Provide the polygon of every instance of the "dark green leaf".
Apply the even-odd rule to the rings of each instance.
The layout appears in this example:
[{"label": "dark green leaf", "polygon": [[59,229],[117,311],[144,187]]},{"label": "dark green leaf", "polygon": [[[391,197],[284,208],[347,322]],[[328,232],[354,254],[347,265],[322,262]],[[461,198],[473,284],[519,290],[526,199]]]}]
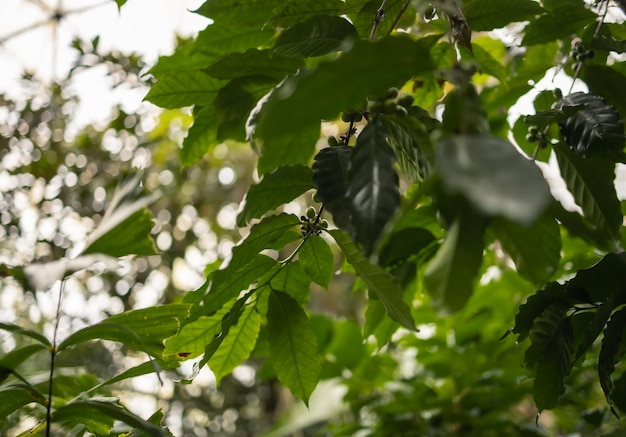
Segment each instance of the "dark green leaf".
[{"label": "dark green leaf", "polygon": [[[374,18],[382,3],[376,0],[358,2],[364,6],[360,7],[356,16],[352,21],[362,38],[370,37]],[[384,12],[386,19],[383,19],[377,29],[376,35],[381,37],[390,33],[392,29],[391,27],[404,5],[405,0],[387,0],[384,5]]]},{"label": "dark green leaf", "polygon": [[248,76],[266,76],[279,80],[290,74],[294,73],[304,65],[303,60],[274,53],[268,49],[261,50],[255,49],[249,49],[244,52],[238,53],[231,53],[219,59],[203,71],[211,76],[220,79],[233,79]]},{"label": "dark green leaf", "polygon": [[523,121],[528,125],[535,126],[540,129],[550,124],[556,123],[568,119],[584,108],[584,104],[578,104],[576,105],[564,105],[559,108],[549,109],[539,112],[533,115],[527,115],[523,117]]},{"label": "dark green leaf", "polygon": [[[241,52],[250,48],[255,48],[262,45],[272,38],[274,32],[270,29],[264,29],[260,26],[250,25],[247,26],[242,23],[242,19],[237,21],[239,22],[226,24],[223,22],[216,22],[208,26],[198,34],[197,38],[193,46],[193,52],[196,56],[201,55],[209,59],[216,59],[222,56],[230,53]],[[205,62],[203,66],[207,66],[211,62]]]},{"label": "dark green leaf", "polygon": [[461,211],[452,224],[443,243],[434,257],[428,265],[424,273],[424,286],[431,297],[432,305],[443,313],[453,313],[463,308],[471,296],[482,261],[484,245],[483,239],[486,223],[484,218],[468,209]]},{"label": "dark green leaf", "polygon": [[561,248],[561,238],[559,226],[552,217],[540,216],[532,225],[528,226],[521,225],[502,218],[497,218],[490,222],[495,235],[500,241],[504,250],[513,260],[520,275],[537,285],[543,284],[549,280],[555,272],[559,264]]},{"label": "dark green leaf", "polygon": [[303,269],[312,281],[327,289],[333,273],[334,264],[334,260],[332,252],[325,240],[316,235],[310,235],[303,244],[299,252],[299,257],[300,263]]},{"label": "dark green leaf", "polygon": [[518,334],[518,341],[521,341],[527,337],[531,329],[536,318],[538,317],[551,305],[558,302],[565,304],[568,300],[566,294],[566,287],[556,282],[552,282],[547,284],[545,288],[538,291],[533,295],[529,297],[525,303],[520,306],[518,312],[515,317],[515,325],[512,332]]},{"label": "dark green leaf", "polygon": [[206,74],[196,70],[182,70],[163,75],[151,88],[145,99],[163,108],[176,108],[194,105],[203,106],[211,104],[220,88],[227,83],[221,80],[215,79]]},{"label": "dark green leaf", "polygon": [[395,156],[393,151],[387,142],[387,133],[383,123],[380,119],[376,118],[366,126],[358,136],[356,145],[352,154],[348,175],[348,191],[346,195],[352,216],[356,242],[362,245],[365,255],[369,256],[373,251],[375,244],[384,228],[397,209],[400,201],[398,176],[394,168]]},{"label": "dark green leaf", "polygon": [[191,166],[197,162],[210,150],[219,143],[217,137],[219,124],[219,120],[216,116],[214,106],[209,106],[203,108],[194,114],[194,121],[183,141],[182,148],[179,152],[180,161],[183,166]]},{"label": "dark green leaf", "polygon": [[2,398],[2,402],[0,402],[0,417],[5,418],[20,408],[31,403],[35,402],[43,406],[45,406],[47,399],[40,393],[33,389],[33,387],[25,384],[13,384],[9,386],[0,387],[0,397]]},{"label": "dark green leaf", "polygon": [[599,380],[604,393],[609,403],[612,407],[612,394],[614,386],[611,376],[615,370],[615,366],[622,358],[626,352],[626,337],[624,334],[626,331],[626,308],[623,308],[613,314],[604,331],[604,335],[598,363]]},{"label": "dark green leaf", "polygon": [[265,174],[261,180],[256,184],[250,187],[246,196],[244,206],[237,218],[237,226],[244,227],[254,218],[259,218],[268,212],[277,208],[281,205],[294,199],[314,187],[312,180],[313,172],[308,166],[300,165],[281,167],[270,173]]},{"label": "dark green leaf", "polygon": [[487,119],[486,114],[482,108],[481,100],[474,86],[469,83],[463,83],[448,93],[444,101],[445,105],[442,127],[448,132],[457,134],[488,135],[490,128]]},{"label": "dark green leaf", "polygon": [[312,166],[313,174],[313,182],[318,189],[317,193],[319,198],[324,204],[325,209],[333,215],[333,220],[337,226],[346,229],[351,229],[351,219],[350,212],[347,205],[346,198],[348,179],[348,169],[353,148],[345,145],[325,148],[319,151],[315,158]]},{"label": "dark green leaf", "polygon": [[592,24],[597,17],[595,13],[585,8],[583,2],[577,2],[577,4],[563,4],[558,6],[549,13],[541,16],[535,20],[531,21],[524,29],[525,34],[521,45],[527,46],[544,43],[567,37],[582,30],[587,25]]},{"label": "dark green leaf", "polygon": [[626,252],[608,253],[598,262],[589,268],[578,271],[575,277],[567,282],[568,287],[585,290],[589,297],[590,302],[601,303],[611,299],[617,298],[616,304],[619,305],[622,298],[622,291],[626,282]]},{"label": "dark green leaf", "polygon": [[389,317],[399,323],[406,328],[412,330],[416,330],[415,324],[409,308],[402,298],[402,291],[397,280],[390,275],[380,267],[369,262],[363,255],[345,232],[338,230],[332,230],[328,232],[335,240],[346,257],[346,259],[354,268],[356,272],[364,281],[369,291],[371,299],[379,299],[384,306]]},{"label": "dark green leaf", "polygon": [[[320,119],[334,119],[347,108],[360,107],[367,95],[376,95],[386,91],[389,87],[401,84],[413,76],[430,70],[429,48],[423,40],[415,41],[405,36],[390,36],[374,42],[368,41],[356,41],[352,48],[335,60],[322,63],[313,70],[302,71],[282,83],[275,91],[263,109],[257,129],[256,136],[267,140],[289,134],[293,134],[310,126],[319,126]],[[389,68],[389,59],[393,59],[394,68]],[[320,98],[322,94],[329,98]]]},{"label": "dark green leaf", "polygon": [[311,283],[310,279],[301,266],[301,262],[297,261],[288,264],[281,268],[279,272],[271,279],[270,286],[271,289],[283,292],[287,294],[297,302],[302,305],[306,304],[309,300],[310,294],[310,287]]},{"label": "dark green leaf", "polygon": [[530,20],[543,11],[540,5],[536,2],[532,0],[512,0],[504,2],[489,0],[470,0],[464,3],[463,12],[470,28],[474,31],[485,31],[503,27],[510,23],[522,21]]},{"label": "dark green leaf", "polygon": [[[260,174],[269,172],[279,167],[284,166],[299,164],[307,165],[315,152],[316,143],[320,135],[320,127],[319,122],[308,126],[303,126],[301,130],[288,133],[264,140],[253,137],[253,141],[261,150],[261,155],[258,162],[258,170]],[[285,124],[285,131],[289,130]]]},{"label": "dark green leaf", "polygon": [[560,333],[561,326],[567,318],[567,314],[568,306],[562,302],[557,301],[549,304],[533,321],[532,325],[529,331],[529,336],[531,340],[531,344],[525,353],[525,364],[530,368],[535,367],[543,358],[546,352],[550,353],[550,348],[554,347],[558,340]]},{"label": "dark green leaf", "polygon": [[582,70],[581,76],[588,86],[590,91],[604,98],[609,104],[614,106],[621,116],[623,121],[626,116],[626,77],[624,71],[620,72],[615,69],[615,66],[611,67],[603,65],[586,65]]},{"label": "dark green leaf", "polygon": [[237,366],[247,359],[254,348],[260,330],[261,318],[258,312],[254,306],[251,305],[245,308],[236,325],[230,327],[228,334],[218,349],[208,361],[209,367],[214,374],[216,379],[216,385],[218,385],[222,378],[231,372]]},{"label": "dark green leaf", "polygon": [[28,359],[34,354],[40,351],[49,349],[45,345],[38,343],[35,344],[27,345],[10,351],[0,358],[0,383],[6,380],[15,370],[22,363]]},{"label": "dark green leaf", "polygon": [[323,15],[339,15],[343,8],[343,2],[339,0],[293,0],[284,2],[282,6],[278,7],[273,11],[270,23],[275,26],[284,28],[299,24],[316,16]]},{"label": "dark green leaf", "polygon": [[318,383],[321,371],[321,367],[316,336],[305,313],[298,303],[286,294],[279,291],[272,291],[269,296],[268,319],[268,337],[273,364],[278,378],[295,396],[301,399],[308,405],[309,397]]},{"label": "dark green leaf", "polygon": [[25,329],[23,327],[13,324],[0,322],[0,330],[4,330],[12,333],[26,336],[34,339],[40,343],[45,346],[51,346],[50,342],[45,336],[40,333],[36,331]]},{"label": "dark green leaf", "polygon": [[436,162],[446,187],[453,192],[459,192],[466,196],[479,210],[488,215],[499,215],[523,224],[530,224],[542,213],[551,197],[548,185],[541,172],[536,165],[522,156],[512,144],[500,138],[478,135],[464,136],[450,136],[441,138],[436,148]]},{"label": "dark green leaf", "polygon": [[234,26],[238,25],[242,27],[252,26],[261,29],[271,16],[273,10],[283,5],[285,0],[239,0],[235,2],[231,0],[212,0],[206,2],[199,7],[195,12],[211,19],[218,23],[222,24],[226,23]]},{"label": "dark green leaf", "polygon": [[558,145],[554,147],[556,153],[560,171],[568,189],[574,197],[574,201],[581,207],[584,216],[590,223],[595,231],[606,241],[609,247],[614,247],[620,239],[620,230],[622,226],[623,218],[619,201],[617,197],[613,181],[615,176],[613,163],[597,158],[584,158],[571,151],[562,145]]},{"label": "dark green leaf", "polygon": [[538,410],[540,412],[546,409],[551,409],[556,407],[559,396],[563,394],[565,390],[564,380],[571,370],[571,364],[570,359],[572,352],[572,329],[569,319],[565,319],[560,325],[543,357],[539,362],[537,366],[535,379],[533,385],[533,397]]},{"label": "dark green leaf", "polygon": [[357,31],[348,21],[341,17],[336,16],[318,15],[304,22],[299,23],[282,32],[275,44],[273,49],[276,53],[287,56],[311,57],[323,55],[330,52],[339,50],[342,43],[349,38],[354,39],[358,38]]}]

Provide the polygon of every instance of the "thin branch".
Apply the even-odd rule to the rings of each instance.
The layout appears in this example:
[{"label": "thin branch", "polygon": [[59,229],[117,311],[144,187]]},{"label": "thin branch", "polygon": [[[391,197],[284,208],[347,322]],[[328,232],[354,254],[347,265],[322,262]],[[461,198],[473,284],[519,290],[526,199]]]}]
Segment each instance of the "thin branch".
[{"label": "thin branch", "polygon": [[46,437],[50,437],[51,427],[51,413],[53,393],[53,381],[55,364],[55,360],[57,353],[57,336],[60,318],[61,309],[63,293],[64,292],[65,280],[62,280],[60,285],[56,311],[56,317],[51,350],[50,371],[48,393],[48,401],[46,407]]},{"label": "thin branch", "polygon": [[383,0],[375,15],[374,22],[370,35],[369,39],[374,41],[376,33],[376,32],[378,28],[382,22],[385,16],[385,12],[384,11],[387,1],[388,0]]},{"label": "thin branch", "polygon": [[402,16],[405,12],[410,4],[410,0],[407,0],[403,6],[401,10],[397,16],[387,34],[387,36],[391,34],[398,24]]}]

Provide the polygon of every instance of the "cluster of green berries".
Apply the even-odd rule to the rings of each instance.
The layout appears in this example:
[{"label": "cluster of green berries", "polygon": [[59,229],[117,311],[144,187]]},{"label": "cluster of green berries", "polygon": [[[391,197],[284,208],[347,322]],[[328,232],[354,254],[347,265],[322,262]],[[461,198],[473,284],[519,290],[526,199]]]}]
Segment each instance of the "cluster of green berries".
[{"label": "cluster of green berries", "polygon": [[545,136],[544,132],[540,131],[536,126],[531,126],[528,128],[528,132],[525,138],[528,142],[536,142],[542,140],[546,141],[545,140]]},{"label": "cluster of green berries", "polygon": [[575,38],[571,43],[570,57],[577,63],[581,63],[588,59],[594,58],[595,54],[594,50],[587,50],[582,42],[581,38]]},{"label": "cluster of green berries", "polygon": [[389,115],[394,114],[400,116],[404,116],[408,115],[408,109],[412,106],[414,99],[412,95],[408,94],[399,94],[398,88],[392,87],[387,91],[386,95],[379,97],[374,97],[369,99],[367,105],[367,112],[371,114],[375,114],[379,113]]},{"label": "cluster of green berries", "polygon": [[328,221],[324,219],[320,219],[316,210],[314,206],[309,206],[306,210],[304,215],[300,216],[301,224],[300,229],[302,238],[305,238],[310,235],[320,235],[323,229],[327,229],[329,225]]}]

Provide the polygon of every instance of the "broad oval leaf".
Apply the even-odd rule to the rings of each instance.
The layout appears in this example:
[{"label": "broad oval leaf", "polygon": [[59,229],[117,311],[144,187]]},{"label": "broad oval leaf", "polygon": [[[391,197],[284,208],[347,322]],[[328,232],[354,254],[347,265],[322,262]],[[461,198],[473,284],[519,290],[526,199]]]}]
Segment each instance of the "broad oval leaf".
[{"label": "broad oval leaf", "polygon": [[169,109],[195,105],[203,106],[210,105],[213,101],[219,90],[227,82],[216,79],[200,71],[194,70],[181,70],[163,75],[151,88],[149,92],[144,99],[149,101],[160,107]]},{"label": "broad oval leaf", "polygon": [[284,2],[281,6],[274,9],[272,13],[272,17],[269,22],[271,25],[286,28],[308,20],[319,15],[339,15],[345,6],[341,0],[290,0]]},{"label": "broad oval leaf", "polygon": [[238,53],[231,53],[219,59],[203,71],[211,76],[220,79],[233,79],[248,76],[265,76],[274,78],[278,81],[288,75],[296,72],[304,63],[299,59],[275,53],[268,49],[263,50],[253,49],[249,49],[244,52]]},{"label": "broad oval leaf", "polygon": [[204,352],[206,345],[210,343],[214,336],[220,332],[222,319],[227,312],[227,308],[222,308],[222,310],[217,312],[210,316],[201,316],[190,323],[185,324],[177,335],[171,337],[166,340],[164,354],[167,355],[176,355],[182,359],[192,359],[198,357]]},{"label": "broad oval leaf", "polygon": [[309,57],[320,56],[333,51],[340,49],[342,42],[348,38],[357,39],[358,35],[356,29],[346,19],[336,16],[320,15],[303,22],[298,23],[281,33],[274,46],[274,52],[286,56],[294,56]]},{"label": "broad oval leaf", "polygon": [[514,22],[530,20],[543,11],[542,7],[536,2],[532,0],[509,0],[505,2],[490,0],[471,0],[464,3],[463,13],[470,27],[473,31],[486,31],[502,27]]},{"label": "broad oval leaf", "polygon": [[278,378],[294,395],[302,400],[308,405],[308,401],[320,378],[321,366],[316,336],[304,311],[296,301],[285,293],[278,291],[272,291],[269,296],[268,315],[268,337],[272,362]]},{"label": "broad oval leaf", "polygon": [[346,233],[339,230],[332,230],[328,232],[334,239],[346,257],[347,262],[352,265],[357,273],[364,281],[370,294],[370,298],[380,300],[385,308],[389,317],[399,323],[405,328],[416,331],[415,323],[411,314],[409,306],[402,300],[402,290],[397,279],[393,277],[380,267],[369,262]]},{"label": "broad oval leaf", "polygon": [[237,226],[241,227],[245,226],[254,218],[260,218],[266,213],[294,199],[314,187],[312,182],[313,172],[308,166],[300,165],[289,166],[281,167],[270,173],[265,174],[261,180],[256,184],[251,186],[248,190],[242,210],[238,215],[237,220]]},{"label": "broad oval leaf", "polygon": [[424,285],[431,298],[432,305],[444,314],[454,313],[464,307],[471,295],[482,262],[484,245],[483,239],[486,223],[485,219],[469,210],[460,212],[448,230],[446,237],[435,256],[428,265],[424,273]]},{"label": "broad oval leaf", "polygon": [[355,231],[355,240],[363,246],[364,253],[368,256],[372,253],[374,246],[385,226],[395,212],[400,202],[399,187],[399,179],[394,167],[395,161],[395,155],[387,141],[388,135],[382,120],[376,118],[365,127],[359,135],[351,157],[348,175],[348,190],[346,194],[352,216],[352,221]]},{"label": "broad oval leaf", "polygon": [[351,218],[350,211],[346,202],[346,196],[348,180],[348,170],[353,148],[345,145],[341,145],[334,147],[328,147],[319,151],[315,158],[312,166],[313,174],[312,178],[313,182],[317,188],[317,193],[319,198],[324,204],[325,209],[332,214],[335,224],[339,227],[346,229],[351,229]]},{"label": "broad oval leaf", "polygon": [[301,261],[295,261],[283,266],[272,278],[270,282],[270,288],[279,291],[286,293],[298,303],[302,305],[306,304],[309,300],[310,296],[310,289],[311,281],[301,265]]},{"label": "broad oval leaf", "polygon": [[303,244],[299,252],[299,257],[300,263],[303,269],[312,281],[327,289],[333,273],[333,268],[334,260],[332,252],[330,248],[324,239],[316,235],[310,235]]},{"label": "broad oval leaf", "polygon": [[508,141],[495,137],[480,135],[467,135],[463,136],[448,136],[440,139],[436,148],[436,163],[446,187],[453,192],[461,193],[471,201],[473,205],[485,214],[496,216],[500,215],[519,223],[530,224],[542,213],[551,197],[550,191],[547,183],[538,167],[519,153]]}]

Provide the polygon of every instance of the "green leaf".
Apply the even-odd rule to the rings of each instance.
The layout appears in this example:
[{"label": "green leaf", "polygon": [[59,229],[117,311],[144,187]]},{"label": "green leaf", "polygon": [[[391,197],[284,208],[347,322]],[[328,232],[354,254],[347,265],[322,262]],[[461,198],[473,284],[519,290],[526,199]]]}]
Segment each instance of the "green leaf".
[{"label": "green leaf", "polygon": [[286,293],[297,302],[302,305],[306,304],[309,300],[310,294],[310,279],[301,266],[299,260],[288,264],[281,268],[279,272],[271,279],[270,286],[272,290],[280,291]]},{"label": "green leaf", "polygon": [[617,363],[619,363],[626,352],[626,337],[623,332],[626,332],[626,308],[622,308],[613,314],[604,331],[604,335],[600,352],[598,366],[599,380],[603,391],[609,403],[614,414],[612,395],[614,388],[614,384],[611,377],[615,369]]},{"label": "green leaf", "polygon": [[486,223],[484,218],[474,213],[469,209],[461,210],[449,229],[446,238],[433,259],[429,263],[424,273],[424,286],[431,297],[432,305],[443,313],[453,313],[464,307],[471,295],[482,261],[484,244],[483,239]]},{"label": "green leaf", "polygon": [[[497,78],[500,82],[500,86],[507,88],[508,87],[507,78],[507,73],[501,61],[494,58],[487,48],[483,48],[479,41],[472,41],[473,54],[476,60],[479,64],[479,69],[481,73],[487,74]],[[492,40],[485,40],[485,43]]]},{"label": "green leaf", "polygon": [[315,157],[312,167],[313,174],[312,179],[314,184],[317,188],[317,194],[319,198],[323,203],[326,210],[332,214],[335,224],[344,229],[348,229],[352,228],[350,211],[347,205],[346,197],[348,182],[348,169],[353,148],[346,145],[340,145],[335,147],[328,147],[320,150]]},{"label": "green leaf", "polygon": [[548,42],[567,37],[582,30],[587,25],[592,24],[597,17],[595,13],[585,8],[583,2],[576,2],[576,4],[562,4],[553,9],[550,13],[543,15],[529,23],[524,30],[524,37],[522,41],[522,46],[529,46]]},{"label": "green leaf", "polygon": [[489,0],[470,0],[464,3],[463,12],[470,28],[474,31],[486,31],[503,27],[511,23],[516,22],[530,20],[543,11],[540,5],[536,2],[532,0],[512,0],[505,2]]},{"label": "green leaf", "polygon": [[179,152],[180,161],[183,166],[191,166],[200,160],[210,150],[219,143],[217,138],[219,123],[213,106],[209,106],[201,109],[194,115],[194,121],[183,141],[182,147]]},{"label": "green leaf", "polygon": [[564,379],[569,373],[571,369],[571,365],[570,358],[572,354],[572,330],[569,318],[565,319],[559,327],[545,351],[544,355],[537,365],[536,374],[533,386],[533,397],[536,405],[539,412],[556,407],[558,399],[565,391]]},{"label": "green leaf", "polygon": [[622,291],[626,282],[626,252],[608,253],[598,262],[586,269],[579,270],[574,278],[570,279],[567,283],[570,288],[583,289],[587,294],[590,302],[597,303],[601,303],[613,299],[617,299],[616,304],[620,304],[623,295]]},{"label": "green leaf", "polygon": [[272,11],[280,6],[284,5],[284,0],[239,0],[235,2],[231,0],[212,0],[202,4],[195,12],[199,14],[212,19],[217,23],[223,24],[225,23],[233,26],[238,25],[242,27],[253,27],[262,28],[272,15]]},{"label": "green leaf", "polygon": [[[210,290],[204,299],[203,313],[210,315],[224,306],[229,301],[236,298],[240,293],[268,272],[277,266],[276,261],[269,257],[255,252],[254,255],[249,261],[237,261],[241,258],[233,258],[234,264],[228,266],[224,269],[215,271],[211,276],[211,285]],[[247,257],[248,252],[244,252],[242,256]]]},{"label": "green leaf", "polygon": [[325,15],[339,15],[344,7],[343,2],[339,0],[291,0],[284,3],[273,11],[272,16],[269,22],[273,26],[286,28],[308,20],[316,16]]},{"label": "green leaf", "polygon": [[[295,133],[309,126],[319,126],[320,119],[334,119],[346,108],[359,107],[367,96],[381,94],[391,86],[396,86],[403,83],[411,77],[430,70],[429,46],[422,40],[415,41],[405,36],[389,36],[377,41],[356,41],[352,48],[335,60],[324,62],[313,70],[302,71],[286,80],[278,86],[263,109],[256,133],[259,138],[269,139]],[[389,68],[389,59],[393,59],[394,68]],[[319,98],[324,94],[329,98]]]},{"label": "green leaf", "polygon": [[340,49],[343,42],[348,38],[357,39],[358,35],[356,29],[346,19],[336,16],[318,15],[304,22],[299,23],[282,32],[275,44],[273,50],[280,55],[288,56],[309,57],[320,56]]},{"label": "green leaf", "polygon": [[590,222],[594,229],[607,243],[607,247],[614,247],[620,241],[620,230],[622,226],[623,218],[619,201],[617,197],[613,181],[615,176],[613,163],[597,158],[584,158],[569,150],[562,145],[555,145],[554,147],[561,173],[568,189],[572,194],[576,203],[581,207],[584,217]]},{"label": "green leaf", "polygon": [[261,50],[255,49],[249,49],[244,52],[238,53],[239,52],[231,53],[221,58],[203,71],[216,79],[233,79],[248,76],[266,76],[279,80],[290,74],[295,72],[304,65],[303,61],[299,59],[287,56],[280,56],[282,54],[268,49]]},{"label": "green leaf", "polygon": [[221,309],[210,316],[201,316],[190,323],[184,325],[177,335],[171,337],[166,340],[165,345],[164,356],[175,355],[182,359],[192,359],[197,357],[204,353],[205,348],[221,330],[221,325],[223,317],[228,311],[227,307],[222,307]]},{"label": "green leaf", "polygon": [[354,268],[356,272],[364,281],[369,291],[371,299],[379,299],[384,306],[389,317],[399,323],[404,327],[411,330],[416,330],[415,324],[409,308],[402,298],[402,290],[397,280],[380,267],[369,262],[363,255],[345,232],[338,230],[332,230],[328,232],[335,240],[348,261]]},{"label": "green leaf", "polygon": [[178,333],[182,321],[189,316],[191,306],[186,304],[169,304],[142,309],[130,311],[109,317],[100,323],[82,329],[69,336],[58,347],[58,351],[63,351],[71,346],[84,342],[96,339],[110,340],[120,342],[131,348],[145,352],[159,359],[163,357],[164,345],[164,340]]},{"label": "green leaf", "polygon": [[576,104],[574,105],[563,105],[559,108],[548,109],[537,113],[533,115],[529,115],[523,116],[523,121],[528,125],[535,126],[540,129],[550,124],[556,123],[568,119],[585,107],[581,104]]},{"label": "green leaf", "polygon": [[490,129],[485,112],[482,107],[482,102],[474,86],[470,83],[462,83],[447,94],[444,101],[445,105],[443,116],[442,126],[445,131],[456,134],[487,135]]},{"label": "green leaf", "polygon": [[541,172],[536,165],[522,156],[512,144],[500,138],[480,135],[468,135],[464,136],[448,136],[440,139],[436,148],[436,163],[446,187],[453,192],[460,192],[470,200],[474,206],[484,213],[495,216],[499,215],[523,224],[530,224],[542,213],[551,198],[549,187]]},{"label": "green leaf", "polygon": [[531,368],[536,366],[543,358],[545,354],[554,345],[559,334],[562,323],[567,319],[567,315],[568,305],[560,301],[556,301],[548,304],[538,316],[534,318],[529,331],[529,336],[531,340],[531,344],[525,352],[525,365]]},{"label": "green leaf", "polygon": [[10,351],[0,358],[0,383],[6,380],[15,370],[19,365],[28,359],[34,354],[43,350],[48,350],[48,346],[38,343],[24,346]]},{"label": "green leaf", "polygon": [[[363,5],[358,10],[356,17],[352,18],[352,22],[359,32],[362,38],[370,37],[374,18],[382,3],[377,0],[371,0],[358,2]],[[384,5],[384,12],[386,19],[383,19],[377,29],[376,36],[381,36],[387,35],[391,32],[393,23],[402,10],[405,2],[404,0],[387,0]]]},{"label": "green leaf", "polygon": [[310,235],[304,242],[299,251],[299,257],[300,263],[303,269],[312,281],[327,289],[333,273],[334,263],[334,258],[330,248],[324,239],[316,235]]},{"label": "green leaf", "polygon": [[216,377],[216,387],[223,377],[227,375],[236,367],[248,358],[254,348],[260,330],[261,322],[261,318],[258,312],[254,306],[250,305],[244,309],[244,310],[237,323],[231,327],[227,335],[217,351],[213,355],[208,362],[209,367]]},{"label": "green leaf", "polygon": [[[268,28],[264,29],[260,26],[252,25],[244,25],[240,19],[238,22],[232,23],[216,22],[208,26],[199,33],[193,46],[192,54],[201,55],[209,59],[216,59],[231,53],[240,52],[263,45],[272,38],[274,32]],[[205,62],[203,66],[207,65],[211,62]]]},{"label": "green leaf", "polygon": [[128,0],[114,0],[117,5],[118,9],[118,11],[120,11],[122,7],[127,1]]},{"label": "green leaf", "polygon": [[134,428],[147,432],[150,436],[159,437],[157,436],[169,437],[168,431],[145,420],[129,411],[115,401],[111,402],[91,400],[76,401],[65,405],[57,409],[53,414],[52,418],[53,422],[66,424],[69,427],[79,424],[84,424],[91,433],[108,435],[112,427],[115,420],[119,420]]},{"label": "green leaf", "polygon": [[308,166],[300,165],[281,167],[270,173],[265,174],[261,180],[256,184],[250,187],[246,196],[244,206],[237,218],[237,226],[242,227],[246,226],[253,218],[260,218],[269,211],[276,209],[281,205],[294,199],[314,187],[312,180],[313,172]]},{"label": "green leaf", "polygon": [[[320,135],[320,126],[319,121],[311,126],[303,126],[301,130],[282,135],[264,140],[260,140],[256,137],[253,137],[253,141],[261,150],[261,155],[258,162],[258,170],[260,174],[264,174],[282,166],[294,165],[299,164],[307,165],[315,152],[316,143]],[[290,128],[285,128],[286,133]]]},{"label": "green leaf", "polygon": [[21,326],[9,323],[4,323],[0,322],[0,330],[4,330],[12,333],[26,336],[36,340],[38,342],[47,347],[51,346],[50,342],[45,336],[40,333],[36,331],[25,329]]},{"label": "green leaf", "polygon": [[536,285],[544,284],[552,277],[559,265],[561,248],[561,239],[559,225],[552,217],[541,216],[530,226],[521,225],[502,218],[496,218],[490,223],[496,237],[502,243],[502,247],[512,259],[520,275]]},{"label": "green leaf", "polygon": [[302,400],[308,405],[309,397],[318,383],[321,371],[321,367],[316,336],[305,313],[298,303],[286,294],[279,291],[272,291],[269,296],[268,317],[268,338],[270,346],[270,352],[277,377],[294,395]]},{"label": "green leaf", "polygon": [[356,145],[352,154],[348,174],[348,191],[346,195],[352,215],[352,221],[355,231],[355,241],[362,245],[365,255],[369,256],[373,251],[375,244],[384,228],[397,209],[400,201],[398,176],[394,168],[395,156],[393,151],[387,142],[387,134],[383,122],[378,118],[367,124],[358,137]]},{"label": "green leaf", "polygon": [[154,360],[150,360],[126,370],[123,372],[105,381],[90,389],[89,392],[92,392],[102,387],[108,386],[127,379],[161,371],[162,370],[170,370],[178,367],[180,363],[176,362],[169,363],[163,367],[163,363],[159,364]]},{"label": "green leaf", "polygon": [[586,65],[582,70],[581,76],[588,86],[590,91],[602,97],[620,113],[622,117],[625,117],[626,111],[626,75],[622,72],[617,71],[615,68],[603,65]]},{"label": "green leaf", "polygon": [[32,386],[24,384],[13,384],[9,386],[0,387],[0,397],[2,398],[2,402],[0,402],[0,417],[5,418],[20,408],[33,402],[35,402],[43,406],[46,406],[47,399],[41,394],[35,390],[34,391]]},{"label": "green leaf", "polygon": [[227,83],[221,80],[216,79],[198,70],[182,70],[163,75],[151,88],[149,92],[144,99],[149,101],[163,108],[176,108],[194,105],[203,106],[211,104],[220,88]]}]

